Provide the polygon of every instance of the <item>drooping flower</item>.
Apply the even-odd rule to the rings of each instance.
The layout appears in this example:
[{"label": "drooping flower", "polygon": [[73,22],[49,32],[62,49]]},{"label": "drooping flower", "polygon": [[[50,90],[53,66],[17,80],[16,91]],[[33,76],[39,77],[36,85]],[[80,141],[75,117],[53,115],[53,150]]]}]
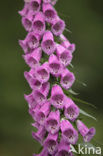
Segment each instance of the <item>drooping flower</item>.
[{"label": "drooping flower", "polygon": [[59,44],[57,44],[57,47],[56,52],[58,57],[60,61],[64,66],[68,66],[71,62],[72,58],[72,55],[70,51]]},{"label": "drooping flower", "polygon": [[32,18],[31,14],[27,14],[29,15],[22,17],[22,25],[24,26],[25,30],[29,32],[32,31]]},{"label": "drooping flower", "polygon": [[62,139],[61,140],[58,146],[58,151],[56,155],[54,156],[73,156],[71,152],[70,151],[70,144],[66,142]]},{"label": "drooping flower", "polygon": [[54,135],[49,133],[43,144],[45,145],[43,146],[47,149],[48,153],[52,155],[56,153],[58,145],[57,138],[58,140],[58,134],[59,133],[55,134]]},{"label": "drooping flower", "polygon": [[78,139],[78,133],[74,128],[71,123],[67,120],[62,120],[61,122],[61,126],[62,136],[65,141],[71,144],[76,144],[76,143]]},{"label": "drooping flower", "polygon": [[33,78],[31,78],[28,82],[31,88],[31,89],[35,90],[33,89],[39,89],[39,91],[42,86],[41,80],[40,82],[36,77]]},{"label": "drooping flower", "polygon": [[71,88],[71,87],[75,81],[75,77],[74,74],[67,69],[64,69],[61,75],[61,81],[60,82],[62,87],[67,90],[67,89]]},{"label": "drooping flower", "polygon": [[55,85],[52,87],[51,94],[51,104],[55,107],[61,109],[63,109],[64,105],[65,96],[62,89],[59,85]]},{"label": "drooping flower", "polygon": [[93,127],[89,129],[82,121],[78,120],[77,121],[77,126],[78,130],[83,137],[84,141],[86,142],[90,142],[90,141],[94,136],[96,132],[94,127]]},{"label": "drooping flower", "polygon": [[41,46],[44,52],[48,55],[50,55],[55,51],[56,47],[54,40],[53,34],[49,31],[46,31],[43,36],[43,40],[42,41]]},{"label": "drooping flower", "polygon": [[43,10],[43,14],[44,12],[46,22],[51,23],[51,25],[54,21],[57,15],[57,12],[56,11],[51,4],[47,3],[43,3],[43,8],[42,6]]},{"label": "drooping flower", "polygon": [[34,90],[33,92],[33,96],[36,100],[38,104],[39,102],[39,105],[42,105],[46,100],[46,96],[39,90]]},{"label": "drooping flower", "polygon": [[43,144],[44,138],[46,134],[46,131],[44,127],[43,126],[39,126],[38,131],[36,132],[32,132],[32,134],[33,138],[40,142],[42,144]]},{"label": "drooping flower", "polygon": [[37,104],[37,102],[33,96],[32,92],[31,94],[27,95],[25,93],[24,97],[27,102],[28,102],[29,108],[35,108]]},{"label": "drooping flower", "polygon": [[74,43],[71,44],[66,37],[62,34],[60,35],[61,43],[62,47],[63,46],[70,51],[71,51],[72,54],[74,52],[76,48]]},{"label": "drooping flower", "polygon": [[30,53],[36,48],[40,45],[39,44],[40,36],[39,35],[32,32],[28,33],[28,34],[24,40],[19,40],[19,43],[21,47],[24,51],[25,54]]},{"label": "drooping flower", "polygon": [[26,2],[24,5],[24,7],[21,11],[17,12],[22,16],[26,16],[28,14],[29,10],[29,3]]},{"label": "drooping flower", "polygon": [[50,110],[50,102],[48,101],[44,103],[42,107],[41,105],[41,107],[38,111],[36,115],[36,120],[39,122],[37,123],[41,123],[39,124],[46,126],[44,125],[47,115],[49,114]]},{"label": "drooping flower", "polygon": [[65,22],[57,16],[52,25],[52,28],[51,29],[54,35],[58,36],[61,35],[65,28]]},{"label": "drooping flower", "polygon": [[44,82],[46,83],[43,83],[40,89],[41,93],[43,93],[44,96],[47,97],[49,93],[50,87],[50,83],[48,82]]},{"label": "drooping flower", "polygon": [[23,55],[23,57],[25,61],[31,68],[35,68],[35,67],[39,66],[39,62],[41,58],[42,54],[42,51],[40,47],[38,48],[36,48],[33,52],[29,54]]},{"label": "drooping flower", "polygon": [[43,34],[45,31],[45,18],[43,13],[42,12],[38,12],[35,16],[35,17],[33,21],[32,28],[33,28],[33,32],[40,35],[44,35]]},{"label": "drooping flower", "polygon": [[72,121],[75,121],[75,118],[76,120],[79,115],[79,111],[80,112],[78,107],[70,98],[66,97],[65,100],[64,110],[64,114],[66,118]]},{"label": "drooping flower", "polygon": [[50,54],[49,61],[49,68],[50,72],[53,76],[58,77],[61,75],[62,71],[62,66],[56,55],[52,54],[51,56]]},{"label": "drooping flower", "polygon": [[49,133],[54,134],[58,132],[59,131],[60,123],[60,112],[58,111],[55,112],[51,111],[47,119],[46,118],[45,127],[46,129]]},{"label": "drooping flower", "polygon": [[30,8],[35,14],[40,11],[41,4],[41,0],[31,0],[30,3]]},{"label": "drooping flower", "polygon": [[38,79],[39,81],[40,79],[41,83],[44,83],[48,81],[50,76],[50,74],[48,68],[48,62],[46,62],[40,66],[38,68],[37,67],[35,72]]}]

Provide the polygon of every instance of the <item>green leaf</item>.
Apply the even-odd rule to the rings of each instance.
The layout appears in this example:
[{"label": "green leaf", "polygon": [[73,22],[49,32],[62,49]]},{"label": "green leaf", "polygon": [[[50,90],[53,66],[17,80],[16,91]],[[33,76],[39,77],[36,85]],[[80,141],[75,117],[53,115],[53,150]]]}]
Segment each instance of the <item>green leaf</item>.
[{"label": "green leaf", "polygon": [[81,81],[77,80],[75,81],[78,82],[78,83],[84,85],[82,86],[87,87],[87,84]]},{"label": "green leaf", "polygon": [[91,115],[87,113],[81,109],[80,108],[80,113],[84,115],[93,119],[97,121],[97,119]]},{"label": "green leaf", "polygon": [[75,100],[73,101],[81,103],[87,105],[88,105],[96,109],[97,107],[92,104],[82,100],[78,98],[76,98],[72,96],[71,95],[72,100]]},{"label": "green leaf", "polygon": [[78,95],[80,93],[77,93],[71,89],[69,89],[69,92],[74,95]]}]

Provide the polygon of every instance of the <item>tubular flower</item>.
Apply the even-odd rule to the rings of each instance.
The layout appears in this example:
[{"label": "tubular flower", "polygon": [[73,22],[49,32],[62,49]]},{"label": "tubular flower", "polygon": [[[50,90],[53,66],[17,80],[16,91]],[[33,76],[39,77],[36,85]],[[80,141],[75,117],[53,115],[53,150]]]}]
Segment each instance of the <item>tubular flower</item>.
[{"label": "tubular flower", "polygon": [[76,143],[78,139],[78,133],[77,132],[72,125],[68,120],[62,120],[61,122],[61,126],[62,136],[65,141],[71,144],[76,144]]},{"label": "tubular flower", "polygon": [[[28,33],[24,40],[19,40],[19,43],[24,52],[23,56],[25,63],[29,66],[30,70],[24,72],[24,76],[28,83],[32,91],[29,95],[24,94],[24,97],[28,104],[29,113],[32,117],[33,121],[32,126],[37,129],[36,133],[34,130],[32,133],[33,138],[41,144],[43,148],[40,154],[33,154],[33,156],[71,156],[75,155],[71,151],[71,145],[75,147],[77,143],[78,139],[78,133],[82,134],[84,142],[89,142],[95,134],[95,128],[88,129],[78,118],[80,114],[80,109],[73,101],[70,97],[67,97],[69,88],[71,88],[75,81],[75,76],[71,71],[69,67],[71,63],[73,57],[73,53],[75,50],[75,44],[70,43],[67,38],[62,34],[65,29],[65,22],[59,17],[57,12],[54,6],[58,0],[25,0],[24,8],[19,12],[22,18],[21,20],[23,26]],[[78,131],[72,126],[76,121]]]},{"label": "tubular flower", "polygon": [[65,101],[64,112],[65,117],[71,121],[75,121],[79,115],[79,111],[80,112],[78,107],[70,98],[66,97]]},{"label": "tubular flower", "polygon": [[71,87],[75,81],[75,77],[74,74],[67,69],[64,69],[61,75],[61,81],[60,82],[62,87],[67,90],[67,89],[71,88]]},{"label": "tubular flower", "polygon": [[53,35],[50,31],[46,31],[44,34],[43,39],[41,45],[43,50],[47,55],[51,55],[55,50],[56,48]]},{"label": "tubular flower", "polygon": [[84,141],[86,142],[90,142],[90,140],[94,137],[95,133],[95,128],[94,127],[90,128],[90,129],[86,127],[86,126],[82,121],[78,120],[77,121],[77,126],[78,130],[83,137]]},{"label": "tubular flower", "polygon": [[45,124],[46,130],[52,134],[54,134],[58,132],[59,131],[60,123],[59,125],[60,121],[60,112],[59,111],[53,112],[51,111],[47,119],[46,120]]},{"label": "tubular flower", "polygon": [[64,102],[65,96],[62,89],[59,85],[55,85],[52,87],[51,94],[51,104],[55,107],[61,109],[64,107]]}]

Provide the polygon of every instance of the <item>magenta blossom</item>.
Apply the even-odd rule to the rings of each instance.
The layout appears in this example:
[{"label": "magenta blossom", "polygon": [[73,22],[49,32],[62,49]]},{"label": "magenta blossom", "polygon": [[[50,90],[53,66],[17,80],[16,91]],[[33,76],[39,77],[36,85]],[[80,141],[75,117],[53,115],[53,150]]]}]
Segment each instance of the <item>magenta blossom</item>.
[{"label": "magenta blossom", "polygon": [[76,143],[78,139],[78,133],[77,132],[72,125],[68,120],[62,120],[61,122],[61,126],[62,136],[65,141],[71,144],[76,144]]},{"label": "magenta blossom", "polygon": [[62,89],[59,85],[55,85],[52,87],[51,96],[51,104],[55,107],[61,109],[63,109],[64,105],[65,96]]},{"label": "magenta blossom", "polygon": [[76,120],[79,115],[80,110],[79,110],[78,106],[69,98],[67,97],[65,98],[65,102],[64,111],[65,109],[64,113],[65,117],[70,120],[73,121],[75,121],[75,118]]},{"label": "magenta blossom", "polygon": [[55,152],[57,151],[58,144],[57,142],[58,136],[58,134],[52,135],[53,134],[49,134],[45,140],[44,143],[44,147],[47,148],[48,153],[52,155],[56,153]]},{"label": "magenta blossom", "polygon": [[53,35],[50,31],[46,31],[44,34],[43,39],[41,45],[44,52],[48,55],[50,55],[55,51],[56,47],[54,40]]},{"label": "magenta blossom", "polygon": [[85,142],[90,142],[90,141],[94,136],[96,132],[94,127],[90,128],[89,130],[84,123],[82,121],[78,120],[77,121],[77,126],[78,130],[83,137],[83,138]]},{"label": "magenta blossom", "polygon": [[75,78],[74,74],[67,69],[62,70],[65,72],[62,72],[61,77],[61,81],[60,82],[62,87],[67,90],[72,87],[73,83],[75,82]]},{"label": "magenta blossom", "polygon": [[47,119],[46,118],[45,126],[46,130],[52,134],[54,134],[58,132],[59,131],[60,123],[60,112],[59,111],[53,112],[54,111],[50,112],[50,113]]}]

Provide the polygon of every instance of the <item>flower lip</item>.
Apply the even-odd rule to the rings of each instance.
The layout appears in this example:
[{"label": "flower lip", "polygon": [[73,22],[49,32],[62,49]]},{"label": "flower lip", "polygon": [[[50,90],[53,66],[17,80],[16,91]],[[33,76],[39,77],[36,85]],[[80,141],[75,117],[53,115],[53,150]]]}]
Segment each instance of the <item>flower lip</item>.
[{"label": "flower lip", "polygon": [[43,21],[37,20],[39,21],[35,21],[33,24],[34,29],[37,29],[38,31],[42,31],[44,26],[45,25],[41,22]]},{"label": "flower lip", "polygon": [[42,94],[44,93],[42,93],[38,90],[35,90],[33,93],[33,95],[37,102],[41,105],[46,101],[46,97]]},{"label": "flower lip", "polygon": [[35,16],[33,23],[33,29],[34,33],[41,35],[39,36],[43,35],[44,31],[45,33],[45,18],[43,13],[42,12],[38,12]]},{"label": "flower lip", "polygon": [[43,6],[43,12],[45,16],[45,18],[47,22],[52,24],[57,16],[57,12],[56,11],[51,4],[47,3],[44,3]]},{"label": "flower lip", "polygon": [[56,104],[59,108],[62,104],[63,106],[63,100],[64,98],[62,94],[57,94],[53,96],[52,98],[53,102],[54,100]]},{"label": "flower lip", "polygon": [[45,63],[43,64],[36,69],[36,74],[38,78],[38,80],[42,82],[43,83],[47,82],[49,79],[50,75],[48,69],[48,65],[49,64]]},{"label": "flower lip", "polygon": [[75,144],[76,140],[76,137],[74,132],[73,129],[69,128],[63,132],[63,136],[64,136],[66,140],[68,140],[69,143],[74,144]]},{"label": "flower lip", "polygon": [[55,14],[53,10],[48,9],[48,10],[45,11],[45,14],[46,18],[51,19],[53,19],[55,16]]},{"label": "flower lip", "polygon": [[74,74],[69,71],[70,70],[65,69],[63,73],[61,75],[61,81],[60,82],[63,88],[68,89],[72,86],[75,81],[75,77]]},{"label": "flower lip", "polygon": [[89,129],[82,121],[78,120],[77,121],[77,126],[78,130],[83,137],[84,141],[86,142],[90,142],[90,141],[94,136],[96,132],[95,128],[93,127]]},{"label": "flower lip", "polygon": [[66,66],[69,65],[72,59],[72,56],[70,52],[65,50],[60,56],[60,61],[61,59],[62,64]]},{"label": "flower lip", "polygon": [[35,36],[31,34],[30,36],[29,34],[29,38],[27,44],[28,44],[28,48],[29,47],[32,49],[36,48],[39,44],[39,42],[36,36]]},{"label": "flower lip", "polygon": [[27,31],[31,31],[32,29],[32,22],[29,18],[25,17],[22,18],[22,23],[24,27]]},{"label": "flower lip", "polygon": [[84,141],[86,142],[90,142],[90,141],[94,136],[96,132],[94,127],[93,127],[89,129],[87,133],[84,137]]},{"label": "flower lip", "polygon": [[52,33],[53,31],[54,35],[59,36],[61,33],[62,35],[62,33],[65,28],[65,24],[63,20],[59,19],[55,20],[57,21],[52,25]]},{"label": "flower lip", "polygon": [[61,75],[62,71],[62,66],[56,55],[52,54],[49,58],[49,65],[50,73],[56,77],[59,77]]},{"label": "flower lip", "polygon": [[50,155],[51,153],[51,155],[55,154],[56,150],[57,152],[57,142],[58,134],[52,135],[53,134],[48,134],[48,135],[45,141],[44,140],[44,145],[47,149]]},{"label": "flower lip", "polygon": [[50,31],[46,31],[43,36],[43,40],[42,41],[41,46],[43,50],[47,55],[51,55],[55,50],[56,48],[56,44],[55,44],[53,35]]},{"label": "flower lip", "polygon": [[54,41],[53,41],[49,39],[45,41],[42,43],[42,46],[44,50],[47,54],[52,54],[55,49],[55,45]]},{"label": "flower lip", "polygon": [[74,109],[71,105],[67,110],[68,115],[70,120],[72,120],[76,118],[77,116],[75,112],[75,107]]},{"label": "flower lip", "polygon": [[39,3],[37,2],[39,1],[33,0],[32,0],[30,4],[31,9],[35,12],[39,11],[40,7]]}]

